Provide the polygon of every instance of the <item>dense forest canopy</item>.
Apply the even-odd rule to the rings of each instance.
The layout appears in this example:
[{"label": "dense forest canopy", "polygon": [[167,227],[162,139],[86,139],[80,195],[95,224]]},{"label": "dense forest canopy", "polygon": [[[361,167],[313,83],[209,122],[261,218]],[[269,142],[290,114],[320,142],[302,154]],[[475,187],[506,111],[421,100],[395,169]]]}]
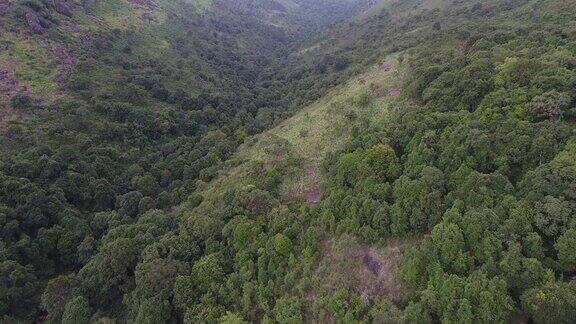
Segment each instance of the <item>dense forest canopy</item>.
[{"label": "dense forest canopy", "polygon": [[299,323],[303,322],[372,323],[502,323],[506,322],[569,323],[576,321],[576,81],[576,0],[105,0],[0,0],[0,314],[2,322],[125,323]]}]

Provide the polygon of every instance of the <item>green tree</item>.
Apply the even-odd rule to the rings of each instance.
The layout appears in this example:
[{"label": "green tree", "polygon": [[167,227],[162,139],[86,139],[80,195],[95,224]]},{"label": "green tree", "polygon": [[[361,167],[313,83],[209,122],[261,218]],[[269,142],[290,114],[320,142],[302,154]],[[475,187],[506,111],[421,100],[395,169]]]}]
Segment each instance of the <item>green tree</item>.
[{"label": "green tree", "polygon": [[74,275],[63,275],[58,277],[51,279],[46,286],[41,298],[41,305],[48,313],[48,318],[53,321],[57,322],[61,320],[66,304],[78,293],[79,287],[79,283]]},{"label": "green tree", "polygon": [[228,313],[220,318],[219,321],[220,324],[248,324],[248,322],[244,320],[243,319],[240,315],[228,312]]},{"label": "green tree", "polygon": [[147,324],[168,323],[171,318],[171,310],[172,308],[169,301],[164,299],[158,298],[148,298],[142,302],[137,315],[135,319],[135,323],[143,324]]},{"label": "green tree", "polygon": [[542,286],[537,288],[532,289],[523,294],[521,298],[523,308],[532,318],[537,323],[572,323],[576,317],[576,285],[574,282],[568,283],[551,280]]},{"label": "green tree", "polygon": [[451,223],[446,224],[441,223],[432,230],[431,237],[434,255],[446,271],[450,271],[458,273],[464,273],[469,269],[470,259],[466,251],[465,240],[463,234],[458,225]]},{"label": "green tree", "polygon": [[404,318],[407,323],[422,324],[426,324],[432,322],[432,320],[428,310],[420,303],[410,302],[406,307],[404,311]]},{"label": "green tree", "polygon": [[88,323],[91,317],[91,313],[89,305],[86,299],[81,296],[77,296],[71,300],[65,305],[64,310],[62,317],[62,324],[81,324]]},{"label": "green tree", "polygon": [[576,272],[576,229],[570,229],[563,234],[557,241],[554,246],[558,254],[558,260],[561,267],[564,271],[569,272]]},{"label": "green tree", "polygon": [[288,256],[292,251],[292,243],[290,239],[288,237],[283,234],[276,234],[274,237],[274,247],[277,253],[278,253],[284,256]]},{"label": "green tree", "polygon": [[0,314],[24,315],[28,313],[33,306],[35,296],[38,293],[39,283],[37,278],[30,267],[25,267],[14,261],[5,261],[0,263]]},{"label": "green tree", "polygon": [[118,199],[119,207],[118,211],[121,215],[125,215],[131,217],[137,217],[139,209],[139,204],[143,196],[139,191],[132,191],[121,196],[119,200]]},{"label": "green tree", "polygon": [[210,254],[201,258],[193,264],[191,273],[194,281],[197,285],[200,290],[205,292],[212,288],[217,284],[224,280],[224,273],[221,262],[219,254]]},{"label": "green tree", "polygon": [[295,324],[302,323],[303,320],[300,301],[296,298],[282,297],[277,300],[274,309],[275,319],[281,324]]}]

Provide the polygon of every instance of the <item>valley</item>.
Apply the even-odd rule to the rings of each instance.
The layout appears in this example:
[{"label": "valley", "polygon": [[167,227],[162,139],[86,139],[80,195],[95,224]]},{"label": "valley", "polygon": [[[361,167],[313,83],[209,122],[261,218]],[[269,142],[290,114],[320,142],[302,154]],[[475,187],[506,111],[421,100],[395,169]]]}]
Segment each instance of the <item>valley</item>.
[{"label": "valley", "polygon": [[570,0],[401,0],[25,0],[0,0],[0,323],[486,323],[572,323],[576,318],[576,133],[576,1]]}]

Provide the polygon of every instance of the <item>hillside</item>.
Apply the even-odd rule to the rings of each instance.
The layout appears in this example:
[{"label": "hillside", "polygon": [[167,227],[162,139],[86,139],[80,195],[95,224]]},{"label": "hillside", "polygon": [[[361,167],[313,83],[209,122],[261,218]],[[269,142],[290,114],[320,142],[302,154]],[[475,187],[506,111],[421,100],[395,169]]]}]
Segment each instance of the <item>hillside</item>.
[{"label": "hillside", "polygon": [[[311,63],[332,54],[347,58],[366,71],[284,122],[243,145],[213,183],[201,184],[182,209],[179,234],[193,237],[205,251],[200,260],[223,268],[224,279],[213,278],[212,283],[235,287],[225,293],[247,297],[232,307],[238,316],[251,321],[261,317],[279,322],[337,322],[476,323],[573,321],[576,290],[570,275],[574,272],[568,250],[573,241],[574,125],[574,28],[569,22],[576,12],[565,2],[496,1],[488,4],[415,1],[409,13],[392,3],[359,19],[358,25],[330,29],[340,43],[351,39],[372,41],[342,45],[314,42],[300,55],[309,55]],[[176,280],[175,294],[193,322],[199,312],[218,300],[200,301],[180,294],[194,288],[209,295],[211,290],[195,284],[200,278],[194,270]],[[403,14],[383,23],[377,22],[395,10]],[[385,53],[400,51],[391,58]]]},{"label": "hillside", "polygon": [[[0,171],[0,313],[6,322],[124,323],[573,323],[576,319],[576,91],[576,0],[401,0],[361,1],[344,0],[140,1],[0,1],[1,46],[3,104]],[[54,52],[61,59],[52,64],[38,64],[43,55]],[[30,14],[37,16],[42,32],[31,30]]]},{"label": "hillside", "polygon": [[[277,96],[282,86],[272,87],[263,71],[273,71],[275,63],[284,60],[306,36],[320,31],[337,21],[351,17],[370,6],[370,1],[196,1],[130,0],[78,1],[2,0],[0,6],[0,200],[3,275],[22,270],[27,289],[13,296],[7,291],[0,307],[0,313],[30,320],[46,317],[40,297],[49,279],[80,270],[98,248],[109,225],[96,225],[100,213],[114,211],[120,214],[119,225],[151,209],[169,210],[180,204],[195,188],[197,179],[208,181],[248,135],[259,133],[293,110],[295,106]],[[301,97],[307,97],[304,89],[298,92]]]}]

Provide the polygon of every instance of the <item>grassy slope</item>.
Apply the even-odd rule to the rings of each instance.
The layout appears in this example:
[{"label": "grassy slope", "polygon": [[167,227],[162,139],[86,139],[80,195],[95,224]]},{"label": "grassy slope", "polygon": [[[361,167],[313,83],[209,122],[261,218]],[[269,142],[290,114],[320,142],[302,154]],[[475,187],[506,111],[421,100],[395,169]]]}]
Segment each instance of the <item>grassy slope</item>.
[{"label": "grassy slope", "polygon": [[[289,201],[300,198],[299,194],[314,187],[320,187],[323,180],[321,169],[322,162],[330,154],[338,151],[352,136],[352,129],[350,119],[364,119],[370,122],[375,122],[386,117],[389,109],[397,99],[388,93],[389,89],[396,89],[402,69],[398,62],[398,55],[392,55],[384,60],[394,67],[388,70],[379,65],[372,68],[367,72],[334,89],[327,95],[309,106],[303,108],[290,118],[273,128],[246,141],[216,179],[199,187],[198,191],[205,199],[196,211],[209,210],[213,204],[217,203],[225,193],[232,188],[241,188],[252,185],[254,177],[250,175],[259,165],[263,165],[265,170],[290,165],[291,161],[298,161],[296,165],[283,174],[280,193],[282,200]],[[381,89],[384,95],[373,99],[372,88]],[[371,98],[367,104],[362,104],[362,99],[367,96]]]}]

